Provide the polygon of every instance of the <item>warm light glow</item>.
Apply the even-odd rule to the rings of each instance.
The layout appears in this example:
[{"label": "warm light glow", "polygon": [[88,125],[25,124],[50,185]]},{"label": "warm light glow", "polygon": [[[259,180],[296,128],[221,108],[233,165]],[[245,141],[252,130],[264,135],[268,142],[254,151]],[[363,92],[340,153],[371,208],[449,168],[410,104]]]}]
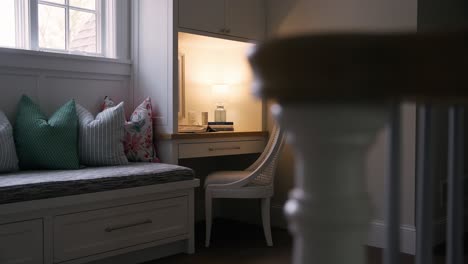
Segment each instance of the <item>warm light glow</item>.
[{"label": "warm light glow", "polygon": [[[179,33],[179,50],[186,55],[186,67],[190,69],[190,76],[186,76],[191,80],[185,80],[210,89],[212,84],[226,84],[233,85],[249,83],[252,77],[251,70],[247,58],[247,51],[253,47],[253,43],[248,43],[214,38],[184,33]],[[191,66],[196,64],[196,67]]]},{"label": "warm light glow", "polygon": [[229,85],[225,84],[216,84],[212,86],[212,93],[213,99],[217,102],[215,103],[221,104],[226,101],[227,98],[229,93]]},{"label": "warm light glow", "polygon": [[215,84],[217,85],[213,85],[212,88],[213,95],[224,96],[226,96],[228,94],[229,90],[229,86],[226,84]]},{"label": "warm light glow", "polygon": [[[227,112],[227,120],[234,122],[237,131],[258,131],[262,130],[262,105],[261,101],[252,96],[251,88],[252,84],[252,72],[247,59],[247,50],[250,50],[255,44],[249,43],[215,38],[179,32],[179,43],[178,52],[185,55],[185,86],[186,110],[198,112],[196,113],[208,112],[208,121],[215,121],[214,109],[218,106],[222,105]],[[189,124],[188,120],[182,119],[178,121],[183,124]]]}]

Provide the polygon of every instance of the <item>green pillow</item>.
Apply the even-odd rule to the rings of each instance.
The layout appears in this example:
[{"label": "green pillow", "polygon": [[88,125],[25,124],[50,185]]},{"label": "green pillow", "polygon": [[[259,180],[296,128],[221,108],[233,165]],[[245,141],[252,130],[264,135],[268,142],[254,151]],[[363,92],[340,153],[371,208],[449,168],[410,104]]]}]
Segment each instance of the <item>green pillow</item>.
[{"label": "green pillow", "polygon": [[77,169],[80,167],[77,147],[78,139],[78,119],[75,107],[75,102],[71,100],[58,109],[49,119],[40,111],[39,106],[34,103],[29,97],[23,95],[19,103],[14,132],[17,153],[19,161],[19,167],[22,169]]}]

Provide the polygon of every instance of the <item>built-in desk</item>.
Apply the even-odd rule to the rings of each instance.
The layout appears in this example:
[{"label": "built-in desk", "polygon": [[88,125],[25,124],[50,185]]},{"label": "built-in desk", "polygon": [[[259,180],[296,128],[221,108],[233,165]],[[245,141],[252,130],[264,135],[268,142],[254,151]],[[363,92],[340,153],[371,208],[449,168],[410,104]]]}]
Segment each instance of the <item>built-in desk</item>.
[{"label": "built-in desk", "polygon": [[160,147],[159,151],[162,161],[168,163],[178,164],[180,159],[223,156],[230,155],[253,154],[262,152],[266,144],[268,136],[268,132],[264,131],[252,131],[238,132],[218,132],[196,133],[187,133],[165,134],[160,136]]},{"label": "built-in desk", "polygon": [[[163,162],[177,164],[191,168],[195,170],[196,177],[200,179],[202,187],[206,176],[213,171],[224,170],[243,170],[253,163],[263,151],[266,145],[268,138],[268,132],[264,131],[252,131],[238,132],[218,132],[196,133],[181,133],[160,135],[159,140],[158,151]],[[195,217],[196,221],[204,220],[204,193],[202,188],[195,189]],[[213,213],[216,216],[223,215],[222,210],[230,211],[230,208],[225,202],[222,209],[215,203]]]}]

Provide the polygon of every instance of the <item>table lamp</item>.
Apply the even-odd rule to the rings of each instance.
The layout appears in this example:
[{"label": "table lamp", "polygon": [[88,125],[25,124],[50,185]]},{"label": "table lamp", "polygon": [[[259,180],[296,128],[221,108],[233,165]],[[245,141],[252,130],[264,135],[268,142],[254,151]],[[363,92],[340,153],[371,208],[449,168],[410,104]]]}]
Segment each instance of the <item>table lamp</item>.
[{"label": "table lamp", "polygon": [[217,122],[226,122],[226,110],[224,107],[224,101],[225,101],[228,94],[229,88],[230,87],[226,84],[217,84],[212,86],[212,90],[213,98],[215,99],[216,103],[216,108],[214,112],[214,121]]}]

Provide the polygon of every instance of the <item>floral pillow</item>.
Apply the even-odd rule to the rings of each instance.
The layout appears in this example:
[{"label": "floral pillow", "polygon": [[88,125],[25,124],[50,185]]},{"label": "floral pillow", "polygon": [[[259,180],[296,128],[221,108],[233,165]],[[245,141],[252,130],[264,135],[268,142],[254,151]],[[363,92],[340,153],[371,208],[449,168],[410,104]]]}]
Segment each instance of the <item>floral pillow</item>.
[{"label": "floral pillow", "polygon": [[[153,138],[153,116],[151,100],[148,96],[135,110],[130,117],[130,121],[127,121],[125,125],[124,150],[128,160],[135,162],[159,162],[156,153],[156,149]],[[103,109],[115,106],[115,104],[110,97],[106,96],[104,100]]]}]

